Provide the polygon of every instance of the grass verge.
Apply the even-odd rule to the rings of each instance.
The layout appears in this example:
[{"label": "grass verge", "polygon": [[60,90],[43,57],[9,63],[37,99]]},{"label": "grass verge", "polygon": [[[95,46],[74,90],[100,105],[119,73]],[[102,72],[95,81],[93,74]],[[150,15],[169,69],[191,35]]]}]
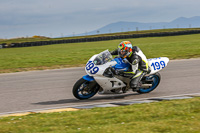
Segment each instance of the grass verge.
[{"label": "grass verge", "polygon": [[200,98],[196,96],[196,98],[180,100],[165,101],[152,103],[137,104],[126,106],[103,108],[97,108],[86,110],[81,110],[74,112],[65,112],[42,114],[33,114],[25,116],[15,117],[4,117],[0,118],[0,133],[7,133],[11,132],[18,133],[30,133],[34,132],[41,133],[43,132],[48,133],[61,133],[66,132],[71,133],[75,132],[88,133],[88,132],[93,133],[111,132],[120,133],[131,133],[135,132],[140,133],[164,132],[177,133],[198,133],[200,130]]},{"label": "grass verge", "polygon": [[[31,47],[16,48],[6,49],[0,49],[0,73],[33,70],[52,69],[57,68],[68,67],[81,66],[86,63],[91,56],[102,51],[106,49],[113,50],[117,47],[120,42],[124,40],[120,39],[116,40],[93,42],[78,43],[68,44],[58,44],[45,46]],[[162,57],[167,57],[171,59],[175,59],[192,58],[200,57],[200,34],[196,34],[192,35],[173,36],[161,37],[151,37],[147,38],[127,39],[131,41],[133,45],[139,46],[147,57],[148,58]]]}]

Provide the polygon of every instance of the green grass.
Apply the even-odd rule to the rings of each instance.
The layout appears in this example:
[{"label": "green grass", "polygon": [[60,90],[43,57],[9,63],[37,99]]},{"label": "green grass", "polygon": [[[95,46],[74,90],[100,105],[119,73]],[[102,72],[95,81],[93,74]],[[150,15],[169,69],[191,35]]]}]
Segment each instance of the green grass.
[{"label": "green grass", "polygon": [[[93,42],[78,43],[64,44],[59,44],[43,46],[30,47],[16,48],[0,49],[0,73],[9,72],[14,72],[19,71],[44,69],[51,68],[49,69],[56,68],[70,67],[79,66],[83,66],[88,60],[91,56],[102,51],[106,49],[113,50],[117,47],[120,42],[124,40],[120,39],[116,40]],[[195,34],[193,35],[174,36],[162,37],[154,37],[131,39],[125,39],[131,41],[133,45],[139,46],[147,57],[148,58],[152,58],[164,56],[172,59],[193,58],[200,57],[200,34]]]},{"label": "green grass", "polygon": [[43,114],[32,114],[27,116],[9,117],[4,117],[0,118],[0,132],[3,133],[43,133],[75,133],[79,132],[84,133],[123,133],[183,133],[200,133],[200,98],[193,98],[189,99],[168,101],[157,102],[153,103],[137,104],[126,106],[115,107],[109,108],[97,108],[86,110],[81,110],[74,112],[66,112]]}]

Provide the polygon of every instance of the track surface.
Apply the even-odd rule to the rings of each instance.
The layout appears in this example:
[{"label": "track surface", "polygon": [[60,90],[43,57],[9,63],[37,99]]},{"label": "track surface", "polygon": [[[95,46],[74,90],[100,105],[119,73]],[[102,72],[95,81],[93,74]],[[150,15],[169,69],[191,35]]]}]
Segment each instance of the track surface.
[{"label": "track surface", "polygon": [[200,77],[200,58],[196,59],[190,59],[170,61],[167,67],[160,72],[161,76],[161,82],[157,89],[152,92],[148,94],[129,93],[117,95],[97,95],[92,98],[88,100],[81,101],[74,98],[72,94],[72,88],[75,82],[85,74],[84,68],[73,68],[54,70],[24,72],[5,74],[0,74],[0,114],[11,112],[38,110],[43,109],[49,108],[64,107],[70,107],[80,105],[111,102],[132,99],[136,99],[145,98],[166,96],[175,95],[196,93],[200,93],[200,83],[199,85]]}]

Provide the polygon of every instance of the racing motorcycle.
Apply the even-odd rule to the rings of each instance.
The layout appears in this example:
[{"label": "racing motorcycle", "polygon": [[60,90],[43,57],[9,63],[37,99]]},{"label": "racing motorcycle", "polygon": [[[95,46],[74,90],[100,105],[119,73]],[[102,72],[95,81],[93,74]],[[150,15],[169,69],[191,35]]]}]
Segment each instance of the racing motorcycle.
[{"label": "racing motorcycle", "polygon": [[[89,60],[86,65],[85,70],[87,74],[81,78],[74,84],[72,92],[75,97],[82,100],[84,99],[88,99],[94,96],[97,92],[101,95],[106,94],[119,94],[126,93],[129,89],[133,90],[130,87],[130,82],[132,77],[128,77],[119,75],[116,75],[113,71],[113,70],[118,71],[126,71],[130,68],[130,64],[127,59],[123,59],[118,57],[114,58],[112,56],[108,50],[106,50],[98,54],[92,56]],[[157,72],[159,71],[166,67],[169,60],[167,57],[158,57],[160,58],[156,58],[148,59],[148,62],[149,70],[146,75],[144,75],[139,84],[141,86],[137,89],[132,91],[135,91],[141,94],[144,93],[148,93],[154,90],[159,84],[161,79],[161,75]]]}]

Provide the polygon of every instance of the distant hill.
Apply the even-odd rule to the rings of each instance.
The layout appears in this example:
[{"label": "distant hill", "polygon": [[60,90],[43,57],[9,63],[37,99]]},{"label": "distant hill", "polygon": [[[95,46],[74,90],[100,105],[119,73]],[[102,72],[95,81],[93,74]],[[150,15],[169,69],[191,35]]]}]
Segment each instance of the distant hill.
[{"label": "distant hill", "polygon": [[[114,23],[109,24],[101,28],[87,33],[87,35],[102,34],[108,33],[123,32],[131,31],[142,30],[160,29],[177,28],[191,28],[200,27],[200,16],[197,16],[189,18],[181,17],[176,19],[170,22],[165,22],[149,23],[131,22],[122,21]],[[81,35],[85,35],[85,33],[83,34],[79,34]]]}]

